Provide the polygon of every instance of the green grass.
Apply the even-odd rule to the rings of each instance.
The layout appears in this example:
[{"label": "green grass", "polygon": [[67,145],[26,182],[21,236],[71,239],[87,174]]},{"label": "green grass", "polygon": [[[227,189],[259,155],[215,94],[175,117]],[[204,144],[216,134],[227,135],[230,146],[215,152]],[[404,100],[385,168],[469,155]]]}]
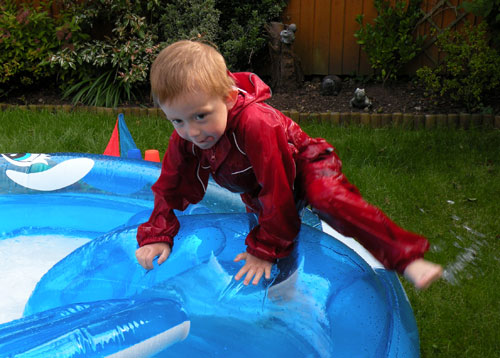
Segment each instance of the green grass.
[{"label": "green grass", "polygon": [[[96,114],[80,112],[72,113],[58,112],[54,114],[46,111],[37,112],[18,110],[9,110],[0,113],[0,152],[32,152],[36,153],[65,152],[103,153],[109,140],[116,121],[116,117],[103,114]],[[136,144],[143,152],[147,149],[158,149],[162,156],[168,144],[168,140],[172,131],[172,126],[165,119],[154,117],[136,117],[132,116],[126,118],[127,126],[133,137]]]},{"label": "green grass", "polygon": [[407,131],[396,129],[338,128],[322,125],[309,125],[303,128],[312,136],[322,136],[335,146],[344,163],[344,171],[352,183],[358,186],[365,198],[385,211],[388,215],[405,228],[428,237],[432,248],[425,257],[448,268],[462,255],[468,252],[475,252],[475,258],[467,262],[463,270],[456,272],[454,284],[444,281],[439,282],[426,291],[417,292],[407,282],[403,281],[414,311],[420,332],[422,357],[500,357],[500,134],[499,130],[481,131],[445,130],[421,131]]},{"label": "green grass", "polygon": [[[426,257],[450,269],[467,252],[474,253],[463,269],[455,272],[454,283],[442,280],[426,291],[418,292],[403,279],[403,284],[413,307],[420,333],[422,357],[500,357],[500,138],[500,130],[457,130],[407,131],[399,129],[373,129],[354,127],[336,127],[309,124],[303,128],[312,136],[324,137],[335,146],[344,164],[344,171],[352,183],[358,186],[366,199],[379,207],[404,228],[424,235],[429,238],[432,248]],[[75,152],[102,153],[109,139],[116,119],[110,116],[80,113],[70,114],[51,114],[46,112],[0,111],[0,152]],[[142,150],[153,148],[164,154],[172,127],[162,118],[126,117],[127,125],[138,147]]]}]

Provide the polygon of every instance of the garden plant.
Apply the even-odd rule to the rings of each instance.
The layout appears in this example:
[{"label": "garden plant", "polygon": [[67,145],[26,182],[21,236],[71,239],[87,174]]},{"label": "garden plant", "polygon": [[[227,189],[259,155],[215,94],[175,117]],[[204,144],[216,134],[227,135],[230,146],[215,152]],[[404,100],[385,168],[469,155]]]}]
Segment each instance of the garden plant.
[{"label": "garden plant", "polygon": [[468,12],[472,13],[483,18],[488,25],[489,29],[491,33],[491,40],[494,46],[498,49],[500,49],[500,0],[476,0],[472,1],[464,1],[461,6]]},{"label": "garden plant", "polygon": [[430,95],[447,96],[451,97],[454,101],[463,103],[470,112],[480,109],[485,111],[482,103],[485,96],[500,85],[500,53],[494,48],[489,46],[485,22],[475,26],[468,24],[463,28],[455,31],[447,30],[438,35],[437,45],[439,50],[445,54],[444,60],[437,66],[433,68],[425,66],[417,70],[417,76],[423,83]]},{"label": "garden plant", "polygon": [[36,7],[25,3],[20,8],[14,0],[0,1],[0,98],[7,95],[13,90],[38,84],[55,75],[57,71],[51,67],[47,60],[51,54],[60,49],[73,49],[73,42],[86,37],[79,31],[79,27],[74,18],[63,10],[59,17],[50,16],[47,10],[40,6]]},{"label": "garden plant", "polygon": [[198,38],[216,45],[228,60],[229,67],[233,70],[249,69],[252,65],[252,60],[265,50],[266,39],[263,34],[264,25],[279,16],[285,5],[285,1],[240,1],[236,7],[232,1],[175,0],[171,1],[151,0],[144,2],[99,0],[83,4],[75,4],[75,22],[79,25],[86,40],[76,42],[73,48],[64,48],[49,57],[52,68],[58,68],[63,80],[61,83],[66,97],[72,98],[74,103],[80,102],[99,106],[116,107],[118,103],[142,100],[147,93],[149,69],[152,62],[161,49],[178,40]]},{"label": "garden plant", "polygon": [[356,31],[355,36],[357,42],[367,54],[376,79],[381,81],[385,84],[389,80],[396,80],[403,66],[415,58],[421,49],[425,37],[418,35],[414,38],[415,27],[422,15],[420,11],[422,0],[410,0],[408,5],[406,1],[397,0],[393,5],[391,1],[383,0],[374,0],[374,5],[378,15],[372,23],[363,24],[364,15],[357,15],[356,22],[360,25],[360,29]]}]

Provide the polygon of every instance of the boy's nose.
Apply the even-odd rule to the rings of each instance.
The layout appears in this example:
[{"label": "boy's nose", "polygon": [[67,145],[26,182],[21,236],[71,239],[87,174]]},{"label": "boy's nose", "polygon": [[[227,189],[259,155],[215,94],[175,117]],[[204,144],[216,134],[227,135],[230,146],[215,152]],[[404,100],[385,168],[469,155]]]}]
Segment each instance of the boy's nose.
[{"label": "boy's nose", "polygon": [[196,137],[200,134],[200,130],[199,130],[198,126],[194,125],[190,125],[188,129],[188,133],[189,137],[195,138]]}]

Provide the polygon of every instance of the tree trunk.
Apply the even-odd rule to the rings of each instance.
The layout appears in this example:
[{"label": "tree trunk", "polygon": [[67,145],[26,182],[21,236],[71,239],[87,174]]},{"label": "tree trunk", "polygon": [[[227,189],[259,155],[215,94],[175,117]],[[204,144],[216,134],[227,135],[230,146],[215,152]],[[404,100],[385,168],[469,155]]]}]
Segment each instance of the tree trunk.
[{"label": "tree trunk", "polygon": [[303,72],[301,67],[300,60],[293,51],[293,44],[287,44],[282,42],[280,33],[285,29],[285,25],[277,22],[273,22],[265,27],[269,35],[269,42],[268,44],[271,62],[271,81],[270,85],[274,92],[284,92],[296,90],[302,86],[304,78]]}]

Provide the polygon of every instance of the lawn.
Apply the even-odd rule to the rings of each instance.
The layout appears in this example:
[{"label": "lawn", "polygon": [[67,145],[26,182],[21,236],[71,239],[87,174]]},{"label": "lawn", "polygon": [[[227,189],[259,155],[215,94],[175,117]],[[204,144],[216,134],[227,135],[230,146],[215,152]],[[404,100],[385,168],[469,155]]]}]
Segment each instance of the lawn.
[{"label": "lawn", "polygon": [[[414,310],[420,333],[422,357],[500,357],[500,171],[500,130],[457,130],[443,129],[408,131],[396,128],[333,127],[325,124],[309,124],[303,127],[310,135],[324,137],[335,146],[344,164],[344,171],[348,177],[361,191],[367,200],[381,208],[398,223],[409,230],[420,233],[429,238],[431,245],[427,258],[443,265],[446,269],[445,278],[424,292],[416,291],[406,281],[402,281]],[[0,113],[0,152],[74,152],[103,153],[116,119],[104,114],[36,112],[9,110]],[[158,149],[163,155],[172,128],[164,119],[132,116],[126,118],[127,125],[139,149]]]}]

